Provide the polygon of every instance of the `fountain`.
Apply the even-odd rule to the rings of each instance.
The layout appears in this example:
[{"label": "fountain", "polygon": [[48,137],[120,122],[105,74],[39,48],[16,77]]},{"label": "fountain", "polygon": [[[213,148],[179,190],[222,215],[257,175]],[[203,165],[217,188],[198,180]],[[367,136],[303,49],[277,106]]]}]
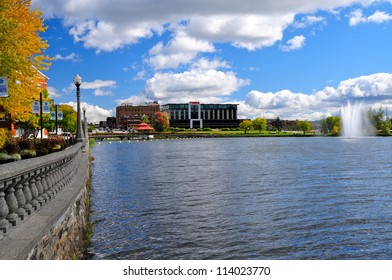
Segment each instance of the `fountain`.
[{"label": "fountain", "polygon": [[361,105],[362,104],[356,103],[353,105],[348,101],[346,106],[342,106],[341,108],[342,132],[342,136],[348,138],[354,138],[363,137],[366,131],[369,126],[369,122]]}]

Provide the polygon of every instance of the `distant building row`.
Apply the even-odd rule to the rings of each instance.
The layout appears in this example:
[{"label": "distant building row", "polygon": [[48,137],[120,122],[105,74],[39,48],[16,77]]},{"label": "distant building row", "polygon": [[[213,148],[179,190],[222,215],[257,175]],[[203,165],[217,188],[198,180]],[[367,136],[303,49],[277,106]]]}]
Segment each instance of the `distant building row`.
[{"label": "distant building row", "polygon": [[143,116],[147,116],[151,120],[156,112],[162,111],[168,113],[170,117],[170,123],[171,127],[182,128],[238,128],[240,121],[238,118],[237,109],[238,104],[203,104],[199,102],[177,103],[166,104],[161,106],[156,102],[149,103],[146,103],[135,106],[129,103],[116,107],[116,117],[108,118],[106,122],[101,122],[100,126],[111,128],[127,129],[132,128],[140,124]]},{"label": "distant building row", "polygon": [[[242,120],[238,119],[238,114],[237,110],[238,104],[203,104],[199,102],[179,103],[171,103],[160,106],[158,102],[142,103],[136,106],[130,103],[126,103],[116,108],[116,117],[110,117],[105,121],[100,123],[100,127],[113,129],[114,128],[125,130],[135,127],[140,124],[143,116],[147,116],[150,121],[156,112],[167,112],[170,117],[170,126],[174,128],[238,128]],[[296,130],[296,121],[288,120],[282,120],[278,119],[267,119],[267,130]]]}]

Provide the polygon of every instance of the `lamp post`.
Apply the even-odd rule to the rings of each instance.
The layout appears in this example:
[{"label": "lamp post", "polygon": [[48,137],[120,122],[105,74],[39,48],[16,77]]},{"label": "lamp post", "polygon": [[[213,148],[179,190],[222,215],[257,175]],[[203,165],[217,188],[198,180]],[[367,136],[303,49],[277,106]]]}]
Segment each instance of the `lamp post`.
[{"label": "lamp post", "polygon": [[43,135],[43,106],[42,102],[43,104],[42,97],[42,90],[40,93],[40,131],[41,129],[40,134],[41,143],[42,143]]},{"label": "lamp post", "polygon": [[84,130],[83,129],[84,134],[84,138],[87,139],[88,135],[87,132],[87,127],[86,112],[86,107],[83,107],[83,116]]},{"label": "lamp post", "polygon": [[82,82],[82,78],[77,74],[74,78],[74,83],[76,87],[77,101],[77,123],[76,138],[76,142],[83,142],[82,129],[81,117],[80,98],[80,87]]},{"label": "lamp post", "polygon": [[55,107],[55,121],[56,131],[56,135],[58,135],[58,105],[54,105]]}]

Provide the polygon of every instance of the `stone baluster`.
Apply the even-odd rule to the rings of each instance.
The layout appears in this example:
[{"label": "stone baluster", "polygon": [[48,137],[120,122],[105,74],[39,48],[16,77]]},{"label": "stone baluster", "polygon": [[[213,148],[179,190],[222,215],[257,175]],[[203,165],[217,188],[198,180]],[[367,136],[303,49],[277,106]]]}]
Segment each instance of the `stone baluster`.
[{"label": "stone baluster", "polygon": [[47,166],[46,179],[48,185],[51,193],[53,194],[52,197],[56,196],[57,193],[54,187],[54,183],[52,177],[52,166]]},{"label": "stone baluster", "polygon": [[50,166],[50,171],[49,175],[53,190],[57,196],[58,192],[59,194],[59,190],[56,183],[55,172],[55,166],[54,164]]},{"label": "stone baluster", "polygon": [[61,183],[63,188],[67,186],[68,185],[67,178],[68,174],[69,164],[70,163],[69,158],[67,158],[63,160],[62,164],[63,166],[60,171],[61,175]]},{"label": "stone baluster", "polygon": [[41,195],[45,198],[46,203],[47,202],[52,198],[50,191],[49,193],[49,187],[46,181],[46,167],[42,167],[40,171],[40,179],[42,187],[44,191],[45,192]]},{"label": "stone baluster", "polygon": [[18,178],[18,180],[15,186],[15,196],[18,204],[18,208],[16,212],[20,219],[23,220],[24,220],[27,215],[27,213],[24,207],[25,207],[26,203],[26,199],[25,195],[23,191],[23,186],[22,184],[23,180],[22,178]]},{"label": "stone baluster", "polygon": [[19,218],[17,213],[16,212],[18,209],[18,203],[15,194],[15,189],[14,187],[16,183],[14,179],[13,181],[10,181],[6,182],[5,199],[8,206],[9,212],[6,218],[12,225],[12,226],[16,226],[17,222]]},{"label": "stone baluster", "polygon": [[66,179],[65,177],[66,173],[67,163],[66,159],[65,159],[61,161],[61,166],[58,170],[58,174],[59,178],[60,189],[63,189],[66,185]]},{"label": "stone baluster", "polygon": [[53,175],[55,183],[55,188],[56,188],[58,192],[60,192],[62,188],[60,180],[61,180],[59,173],[59,171],[62,167],[61,162],[56,164],[54,170]]},{"label": "stone baluster", "polygon": [[22,181],[23,191],[26,201],[24,208],[29,216],[30,215],[31,215],[33,211],[33,207],[31,204],[32,198],[32,194],[29,185],[29,176],[30,175],[26,174],[22,176]]},{"label": "stone baluster", "polygon": [[43,187],[40,181],[41,181],[40,176],[40,170],[36,170],[34,173],[35,184],[38,192],[38,195],[37,199],[41,207],[42,206],[43,206],[45,202],[45,200],[43,196]]},{"label": "stone baluster", "polygon": [[51,183],[49,176],[50,166],[45,166],[44,169],[43,179],[45,182],[46,187],[47,185],[47,190],[46,192],[47,194],[50,198],[51,200],[55,195],[55,193],[52,187],[54,186]]},{"label": "stone baluster", "polygon": [[43,190],[43,194],[42,195],[46,202],[48,202],[51,198],[49,191],[48,193],[49,188],[46,181],[45,176],[46,178],[46,168],[44,167],[43,166],[40,170],[40,175],[39,173],[40,178],[40,182],[42,186]]},{"label": "stone baluster", "polygon": [[30,175],[29,185],[32,196],[32,198],[31,202],[30,202],[34,209],[35,210],[39,209],[40,205],[40,204],[37,198],[38,198],[39,194],[35,183],[35,174],[33,171]]},{"label": "stone baluster", "polygon": [[66,165],[64,169],[64,176],[63,174],[64,178],[64,184],[65,186],[69,184],[71,180],[71,173],[70,175],[71,171],[72,161],[70,158],[67,158],[67,162],[64,164]]},{"label": "stone baluster", "polygon": [[[9,213],[9,209],[5,199],[5,194],[4,190],[5,184],[4,182],[0,182],[0,232],[2,233],[6,233],[8,230],[10,226],[9,222],[6,219],[6,218]],[[1,238],[1,234],[0,236]]]}]

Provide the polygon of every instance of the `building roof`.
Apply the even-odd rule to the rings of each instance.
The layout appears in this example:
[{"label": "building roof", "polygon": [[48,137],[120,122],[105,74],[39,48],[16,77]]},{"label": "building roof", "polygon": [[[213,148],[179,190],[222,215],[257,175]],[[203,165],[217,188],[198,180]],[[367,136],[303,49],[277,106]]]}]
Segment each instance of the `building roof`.
[{"label": "building roof", "polygon": [[146,131],[153,130],[153,128],[144,122],[140,123],[135,129],[137,131]]}]

